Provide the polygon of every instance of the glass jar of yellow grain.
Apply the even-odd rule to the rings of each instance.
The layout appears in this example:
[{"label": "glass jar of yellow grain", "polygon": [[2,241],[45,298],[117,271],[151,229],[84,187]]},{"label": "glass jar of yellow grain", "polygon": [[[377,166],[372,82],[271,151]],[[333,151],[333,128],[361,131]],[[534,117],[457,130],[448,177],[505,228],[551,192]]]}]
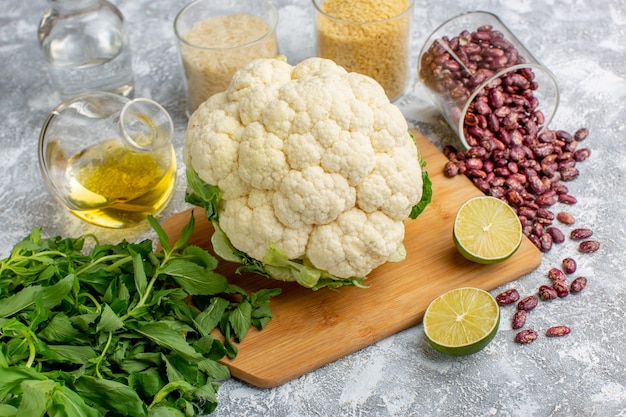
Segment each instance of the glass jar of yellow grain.
[{"label": "glass jar of yellow grain", "polygon": [[174,30],[177,37],[186,78],[188,95],[188,113],[193,113],[197,107],[213,95],[226,90],[234,73],[253,60],[263,58],[275,58],[278,54],[278,47],[275,33],[278,20],[277,9],[266,0],[195,0],[183,8],[176,17],[174,23]]},{"label": "glass jar of yellow grain", "polygon": [[317,53],[320,57],[330,59],[352,72],[357,72],[371,77],[379,83],[392,101],[400,97],[406,88],[409,72],[409,61],[410,25],[414,0],[313,0],[316,13],[315,21],[316,27]]}]

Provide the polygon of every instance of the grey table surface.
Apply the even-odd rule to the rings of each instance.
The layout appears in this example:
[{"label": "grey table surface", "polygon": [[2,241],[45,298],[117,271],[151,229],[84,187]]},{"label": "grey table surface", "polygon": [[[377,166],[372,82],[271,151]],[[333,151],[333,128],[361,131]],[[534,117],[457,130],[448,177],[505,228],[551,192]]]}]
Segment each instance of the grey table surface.
[{"label": "grey table surface", "polygon": [[[411,66],[415,67],[418,51],[431,31],[449,17],[471,9],[495,12],[559,80],[562,101],[550,127],[571,132],[583,126],[591,131],[585,145],[592,150],[590,159],[579,165],[582,174],[568,185],[579,203],[567,209],[578,217],[578,225],[592,228],[602,248],[592,255],[578,255],[574,242],[565,242],[543,256],[541,267],[505,287],[515,286],[523,294],[532,294],[546,279],[546,271],[568,255],[578,258],[579,272],[590,280],[583,293],[542,305],[532,313],[532,325],[541,330],[552,324],[569,324],[573,332],[565,338],[541,338],[529,345],[514,344],[509,311],[504,309],[500,331],[488,348],[470,357],[454,358],[438,354],[426,344],[420,324],[273,389],[257,389],[232,378],[219,388],[217,416],[626,416],[626,267],[624,261],[626,242],[626,152],[626,1],[476,0],[461,2],[450,0],[417,0],[413,14]],[[63,209],[46,190],[37,164],[37,144],[40,128],[48,112],[60,102],[46,74],[36,38],[37,24],[47,4],[44,0],[3,0],[0,24],[0,107],[3,116],[0,125],[0,258],[7,256],[12,246],[36,226],[42,226],[44,235],[74,236],[92,231],[110,242],[154,236],[147,226],[126,230],[107,230],[84,224]],[[186,2],[181,0],[115,0],[128,22],[136,82],[136,96],[155,99],[171,113],[175,123],[175,144],[179,162],[176,191],[161,219],[184,210],[184,167],[180,159],[186,120],[183,76],[172,26],[175,14]],[[315,54],[311,3],[307,0],[273,0],[279,11],[278,37],[280,50],[292,64]],[[457,140],[412,74],[405,96],[396,101],[411,126],[423,132],[437,147]]]}]

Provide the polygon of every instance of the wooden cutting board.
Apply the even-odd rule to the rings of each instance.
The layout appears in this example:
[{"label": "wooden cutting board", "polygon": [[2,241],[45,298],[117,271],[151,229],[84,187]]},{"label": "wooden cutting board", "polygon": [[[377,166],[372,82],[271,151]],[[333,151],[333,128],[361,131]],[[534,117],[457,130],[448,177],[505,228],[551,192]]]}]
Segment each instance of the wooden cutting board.
[{"label": "wooden cutting board", "polygon": [[[421,322],[424,313],[431,300],[450,289],[469,286],[490,290],[515,279],[537,268],[541,261],[541,252],[525,237],[516,255],[501,264],[483,265],[467,261],[456,250],[452,237],[453,220],[458,209],[465,200],[482,193],[464,176],[448,178],[443,175],[443,167],[447,161],[446,157],[420,133],[414,132],[433,185],[433,201],[416,220],[407,220],[405,238],[407,257],[403,262],[383,265],[372,272],[366,281],[368,289],[346,287],[333,291],[324,288],[315,292],[293,283],[283,283],[252,274],[238,275],[234,273],[237,265],[221,261],[218,271],[249,292],[264,288],[282,288],[282,294],[273,298],[270,305],[274,317],[262,331],[251,330],[240,345],[237,358],[223,362],[230,368],[232,376],[257,387],[266,388],[277,386]],[[194,209],[196,227],[190,242],[211,251],[210,237],[213,229],[204,216],[201,208]],[[183,226],[189,221],[190,210],[165,219],[163,226],[172,240],[177,239]]]}]

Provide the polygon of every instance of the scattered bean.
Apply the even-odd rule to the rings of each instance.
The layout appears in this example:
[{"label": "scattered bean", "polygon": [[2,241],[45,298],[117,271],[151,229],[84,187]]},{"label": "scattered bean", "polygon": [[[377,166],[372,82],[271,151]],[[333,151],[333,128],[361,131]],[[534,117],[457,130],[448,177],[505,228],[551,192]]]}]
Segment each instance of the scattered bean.
[{"label": "scattered bean", "polygon": [[564,336],[570,333],[571,329],[567,326],[561,325],[557,326],[553,326],[547,329],[546,332],[546,336],[551,337]]},{"label": "scattered bean", "polygon": [[577,293],[582,291],[586,286],[587,282],[587,278],[581,276],[574,279],[571,284],[570,287],[571,292]]},{"label": "scattered bean", "polygon": [[576,240],[581,240],[586,239],[592,236],[593,235],[593,231],[589,229],[585,228],[577,228],[572,230],[570,234],[570,238]]},{"label": "scattered bean", "polygon": [[548,277],[553,281],[565,281],[566,277],[563,271],[558,268],[554,267],[548,271]]},{"label": "scattered bean", "polygon": [[526,330],[522,330],[516,334],[515,339],[516,342],[522,344],[527,344],[532,342],[537,339],[538,334],[535,330],[531,329],[524,329]]},{"label": "scattered bean", "polygon": [[568,194],[559,194],[558,197],[558,201],[565,204],[571,204],[569,205],[575,204],[577,203],[577,199],[573,196]]},{"label": "scattered bean", "polygon": [[564,224],[571,225],[575,223],[575,217],[571,214],[567,212],[559,212],[556,217],[560,222]]},{"label": "scattered bean", "polygon": [[555,299],[559,296],[554,288],[547,285],[541,285],[538,290],[538,292],[540,299],[546,301]]},{"label": "scattered bean", "polygon": [[573,258],[569,257],[562,259],[562,265],[563,271],[567,274],[571,274],[575,272],[577,268],[577,266],[576,262]]},{"label": "scattered bean", "polygon": [[530,311],[536,307],[539,301],[537,296],[533,295],[524,298],[518,302],[517,307],[518,310]]},{"label": "scattered bean", "polygon": [[569,295],[570,292],[568,287],[565,281],[559,280],[555,280],[552,285],[557,294],[558,298],[563,298]]},{"label": "scattered bean", "polygon": [[525,325],[527,317],[527,312],[524,310],[518,310],[514,313],[512,321],[512,328],[515,329],[519,329],[523,327]]},{"label": "scattered bean", "polygon": [[496,300],[499,305],[508,305],[517,302],[520,298],[519,292],[515,289],[509,289],[496,296]]},{"label": "scattered bean", "polygon": [[581,128],[577,130],[574,135],[574,139],[579,142],[583,140],[588,136],[589,132],[587,128]]},{"label": "scattered bean", "polygon": [[565,236],[562,231],[558,228],[553,226],[546,228],[546,232],[552,237],[552,241],[555,243],[560,243],[564,242],[565,238]]},{"label": "scattered bean", "polygon": [[579,243],[579,251],[583,253],[590,253],[594,252],[598,250],[600,246],[600,242],[593,240],[586,240]]}]

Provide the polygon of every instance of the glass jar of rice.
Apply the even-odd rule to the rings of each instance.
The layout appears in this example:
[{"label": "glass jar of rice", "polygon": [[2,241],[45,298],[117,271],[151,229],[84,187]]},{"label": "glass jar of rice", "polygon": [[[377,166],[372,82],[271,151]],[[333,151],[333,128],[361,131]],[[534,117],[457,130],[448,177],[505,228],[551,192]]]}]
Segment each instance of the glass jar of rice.
[{"label": "glass jar of rice", "polygon": [[213,95],[226,90],[234,73],[253,60],[263,58],[275,58],[279,53],[275,34],[278,18],[277,9],[266,0],[196,0],[184,7],[175,18],[174,29],[179,42],[179,46],[186,78],[189,101],[188,109],[190,114],[201,104]]},{"label": "glass jar of rice", "polygon": [[383,87],[391,101],[400,97],[406,88],[409,72],[409,62],[410,24],[414,0],[313,0],[316,12],[315,18],[318,55],[323,58],[331,59],[349,71],[356,72],[372,77]]}]

